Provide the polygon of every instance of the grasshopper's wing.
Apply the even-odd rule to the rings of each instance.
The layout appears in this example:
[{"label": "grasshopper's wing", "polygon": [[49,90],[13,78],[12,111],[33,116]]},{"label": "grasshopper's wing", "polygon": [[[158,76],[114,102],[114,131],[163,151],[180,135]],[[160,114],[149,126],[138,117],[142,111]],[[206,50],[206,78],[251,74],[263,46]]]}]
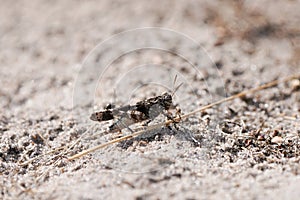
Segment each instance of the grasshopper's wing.
[{"label": "grasshopper's wing", "polygon": [[90,117],[91,120],[100,122],[104,121],[108,121],[114,119],[119,118],[123,116],[126,116],[126,112],[136,109],[136,107],[135,106],[127,105],[129,106],[125,106],[114,109],[108,109],[101,111],[93,113]]},{"label": "grasshopper's wing", "polygon": [[113,109],[112,112],[117,113],[115,114],[126,112],[132,110],[136,110],[136,105],[125,105],[127,106],[123,106],[118,108]]},{"label": "grasshopper's wing", "polygon": [[122,112],[122,113],[114,123],[109,127],[110,131],[121,130],[125,128],[127,128],[130,130],[129,126],[133,124],[141,122],[149,118],[142,112],[135,110],[130,110],[126,112]]}]

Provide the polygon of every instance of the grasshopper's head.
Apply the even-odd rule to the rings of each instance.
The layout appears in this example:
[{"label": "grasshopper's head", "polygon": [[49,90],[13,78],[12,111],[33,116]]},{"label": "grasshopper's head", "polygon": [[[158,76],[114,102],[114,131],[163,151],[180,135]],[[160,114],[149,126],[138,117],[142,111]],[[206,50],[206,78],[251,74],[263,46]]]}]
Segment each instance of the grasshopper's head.
[{"label": "grasshopper's head", "polygon": [[167,110],[173,107],[174,106],[173,103],[172,99],[172,95],[166,92],[162,94],[161,97],[161,105]]}]

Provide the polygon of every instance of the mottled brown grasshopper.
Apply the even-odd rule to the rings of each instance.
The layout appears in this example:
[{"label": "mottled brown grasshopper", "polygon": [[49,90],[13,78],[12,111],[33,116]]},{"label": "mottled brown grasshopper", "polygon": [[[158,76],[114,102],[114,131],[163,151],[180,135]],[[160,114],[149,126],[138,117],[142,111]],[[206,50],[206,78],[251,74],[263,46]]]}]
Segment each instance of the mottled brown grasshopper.
[{"label": "mottled brown grasshopper", "polygon": [[[179,115],[180,109],[176,108],[176,107],[173,103],[173,97],[175,93],[179,88],[183,84],[181,83],[173,90],[172,94],[166,92],[161,95],[144,100],[140,101],[133,105],[128,105],[121,107],[115,108],[110,104],[102,111],[94,112],[90,117],[91,120],[101,122],[103,121],[116,120],[109,128],[109,131],[120,131],[125,128],[133,132],[129,126],[133,124],[146,121],[146,125],[152,120],[157,117],[161,114],[165,115],[169,119],[173,118],[168,111],[175,108],[177,109],[177,115]],[[178,76],[175,76],[174,83],[174,86]]]},{"label": "mottled brown grasshopper", "polygon": [[133,105],[129,105],[113,109],[111,105],[107,106],[105,110],[93,113],[90,117],[91,120],[100,122],[105,121],[113,120],[114,119],[118,119],[109,127],[109,131],[119,131],[127,127],[131,131],[132,131],[129,127],[130,125],[148,120],[148,123],[159,115],[163,114],[170,118],[168,112],[169,109],[176,108],[173,104],[172,95],[168,93],[162,93],[164,94],[154,97],[140,101]]}]

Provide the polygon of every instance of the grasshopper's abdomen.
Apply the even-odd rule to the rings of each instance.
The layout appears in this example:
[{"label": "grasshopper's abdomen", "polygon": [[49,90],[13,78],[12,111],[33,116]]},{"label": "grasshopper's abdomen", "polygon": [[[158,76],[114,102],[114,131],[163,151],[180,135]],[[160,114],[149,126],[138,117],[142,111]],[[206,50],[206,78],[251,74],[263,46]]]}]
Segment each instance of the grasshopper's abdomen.
[{"label": "grasshopper's abdomen", "polygon": [[114,118],[113,114],[111,110],[104,110],[106,111],[97,112],[93,113],[90,117],[91,120],[96,121],[100,121],[98,122],[104,121],[108,121],[114,119]]}]

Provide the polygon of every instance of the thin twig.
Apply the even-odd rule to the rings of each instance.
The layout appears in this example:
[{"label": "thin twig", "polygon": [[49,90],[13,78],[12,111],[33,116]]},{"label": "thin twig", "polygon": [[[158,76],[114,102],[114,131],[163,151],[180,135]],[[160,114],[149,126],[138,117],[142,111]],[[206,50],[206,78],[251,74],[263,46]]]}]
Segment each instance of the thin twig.
[{"label": "thin twig", "polygon": [[81,157],[97,150],[105,147],[112,144],[126,140],[139,136],[145,133],[146,132],[159,128],[163,126],[168,126],[173,123],[182,120],[180,119],[185,119],[191,116],[210,108],[223,103],[226,102],[230,101],[234,99],[239,98],[251,93],[254,93],[261,90],[272,87],[281,83],[287,82],[293,79],[298,79],[300,78],[300,74],[296,75],[295,75],[287,77],[281,80],[278,79],[262,85],[255,88],[244,91],[237,94],[204,106],[196,110],[176,118],[160,123],[150,126],[148,126],[146,130],[143,130],[135,132],[131,134],[108,142],[91,148],[83,151],[70,157],[68,157],[68,160],[73,160]]},{"label": "thin twig", "polygon": [[37,156],[21,163],[19,163],[19,166],[24,166],[29,164],[35,160],[39,158],[44,157],[46,155],[48,155],[52,153],[58,152],[58,151],[63,149],[66,147],[59,147],[57,148],[56,148],[47,152]]}]

